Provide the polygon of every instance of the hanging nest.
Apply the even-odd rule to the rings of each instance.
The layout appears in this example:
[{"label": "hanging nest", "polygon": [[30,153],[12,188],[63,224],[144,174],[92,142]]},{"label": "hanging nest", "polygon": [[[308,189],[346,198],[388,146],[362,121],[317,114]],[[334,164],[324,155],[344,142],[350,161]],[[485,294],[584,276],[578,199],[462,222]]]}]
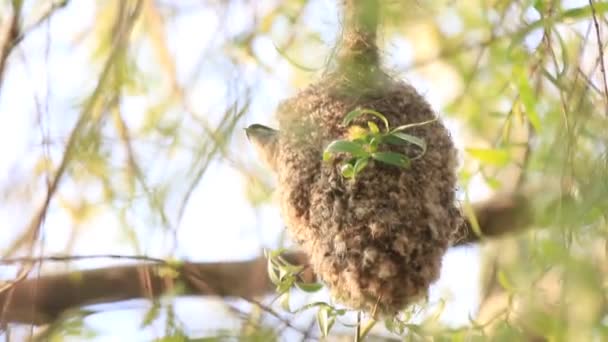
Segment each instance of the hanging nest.
[{"label": "hanging nest", "polygon": [[[462,215],[455,205],[457,154],[449,133],[439,119],[430,123],[412,128],[407,133],[423,139],[427,145],[426,153],[405,169],[371,160],[365,169],[352,180],[342,177],[340,166],[347,157],[339,155],[328,162],[322,159],[323,151],[330,142],[347,137],[351,125],[366,126],[368,120],[383,125],[378,118],[367,116],[357,117],[348,127],[342,124],[346,114],[356,109],[371,109],[383,114],[393,127],[436,119],[435,114],[425,99],[411,86],[388,76],[377,65],[377,52],[373,35],[360,34],[368,31],[356,30],[343,39],[345,46],[337,68],[294,97],[283,102],[277,113],[280,126],[277,161],[279,189],[283,216],[290,233],[309,256],[314,271],[328,286],[334,298],[347,305],[373,314],[392,315],[427,294],[428,288],[439,276],[442,258],[462,225]],[[386,145],[381,150],[397,152],[407,156],[415,153],[415,146]]]}]

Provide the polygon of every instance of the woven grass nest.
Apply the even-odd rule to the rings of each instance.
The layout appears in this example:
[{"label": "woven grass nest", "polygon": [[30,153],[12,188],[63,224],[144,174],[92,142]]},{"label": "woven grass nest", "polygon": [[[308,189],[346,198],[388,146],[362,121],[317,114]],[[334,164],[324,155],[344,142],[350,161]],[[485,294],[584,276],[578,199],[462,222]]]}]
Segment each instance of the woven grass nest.
[{"label": "woven grass nest", "polygon": [[[367,77],[365,85],[348,78],[341,72],[332,73],[280,105],[277,114],[280,126],[277,162],[279,189],[283,217],[290,233],[309,256],[314,271],[328,286],[334,298],[346,305],[376,315],[392,315],[427,294],[428,288],[439,276],[442,257],[462,226],[462,216],[455,204],[457,154],[449,133],[434,113],[427,101],[410,85],[393,79],[378,69],[373,72],[373,78]],[[323,150],[332,141],[343,138],[348,134],[348,127],[342,124],[345,117],[350,111],[358,109],[371,109],[383,114],[392,126],[403,125],[437,119],[431,123],[412,128],[407,132],[427,141],[427,150],[422,157],[411,162],[409,167],[401,168],[371,160],[366,168],[354,179],[345,179],[339,170],[344,158],[339,156],[328,162],[322,159]],[[414,146],[390,146],[382,149],[412,155]],[[366,125],[367,121],[374,121],[379,127],[382,123],[378,118],[367,116],[356,118],[352,124]]]}]

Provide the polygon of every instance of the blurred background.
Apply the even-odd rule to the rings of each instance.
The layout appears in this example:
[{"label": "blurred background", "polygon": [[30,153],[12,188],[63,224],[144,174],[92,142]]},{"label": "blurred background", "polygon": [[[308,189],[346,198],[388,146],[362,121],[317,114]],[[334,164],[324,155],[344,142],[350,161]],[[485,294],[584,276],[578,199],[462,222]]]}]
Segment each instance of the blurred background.
[{"label": "blurred background", "polygon": [[[247,141],[243,128],[254,122],[276,127],[274,112],[279,103],[320,78],[333,55],[342,27],[340,0],[182,0],[178,1],[142,0],[6,0],[0,2],[0,252],[3,259],[57,255],[143,255],[160,259],[227,263],[258,258],[264,249],[295,248],[286,234],[273,193],[275,181]],[[551,0],[387,1],[383,2],[379,43],[386,72],[415,86],[445,121],[460,151],[458,199],[475,203],[508,192],[525,192],[535,217],[532,229],[494,241],[450,250],[444,260],[441,278],[432,288],[429,300],[409,316],[402,332],[376,324],[371,337],[422,340],[434,337],[455,340],[521,340],[535,335],[556,341],[608,340],[606,211],[608,207],[608,91],[604,51],[608,41],[608,3],[600,1]],[[190,338],[297,341],[320,338],[314,310],[296,314],[283,311],[271,294],[264,300],[280,317],[244,300],[204,297],[166,298],[160,304],[142,300],[94,305],[86,315],[78,314],[56,323],[46,338],[54,340],[137,341],[181,341]],[[35,263],[27,277],[130,263],[134,261],[111,257]],[[6,340],[26,340],[40,332],[25,325],[8,325],[0,335]],[[332,336],[352,338],[356,315],[346,315],[333,327]],[[329,299],[324,289],[314,294],[294,293],[291,308]],[[5,281],[19,277],[22,264],[0,265],[0,278]]]}]

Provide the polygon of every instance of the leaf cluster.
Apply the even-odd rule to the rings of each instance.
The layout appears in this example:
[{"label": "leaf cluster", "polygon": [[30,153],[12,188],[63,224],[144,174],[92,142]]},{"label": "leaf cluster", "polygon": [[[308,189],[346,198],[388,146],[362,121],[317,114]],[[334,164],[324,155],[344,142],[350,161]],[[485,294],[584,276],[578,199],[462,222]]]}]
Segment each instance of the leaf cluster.
[{"label": "leaf cluster", "polygon": [[[367,128],[355,125],[349,127],[347,139],[334,140],[324,149],[323,158],[326,162],[332,160],[332,156],[341,153],[346,153],[351,156],[340,167],[342,177],[353,179],[365,169],[371,159],[400,168],[408,168],[411,161],[422,157],[426,152],[427,144],[424,139],[402,132],[410,128],[425,125],[434,122],[437,118],[423,122],[404,125],[391,129],[389,122],[383,114],[377,111],[369,109],[357,109],[348,113],[342,122],[343,126],[348,126],[357,118],[364,115],[370,115],[379,118],[385,127],[382,131],[374,121],[367,121]],[[393,145],[400,146],[415,145],[420,151],[416,156],[411,157],[401,153],[381,150],[382,145]]]}]

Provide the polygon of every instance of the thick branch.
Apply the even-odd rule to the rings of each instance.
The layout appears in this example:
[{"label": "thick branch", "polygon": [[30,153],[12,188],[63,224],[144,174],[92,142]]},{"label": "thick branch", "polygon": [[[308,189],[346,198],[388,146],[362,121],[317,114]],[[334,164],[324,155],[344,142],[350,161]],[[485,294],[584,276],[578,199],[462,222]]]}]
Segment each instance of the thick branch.
[{"label": "thick branch", "polygon": [[[180,266],[170,266],[166,264],[142,263],[134,265],[109,267],[54,275],[50,275],[24,280],[14,285],[10,290],[0,293],[1,323],[11,322],[40,325],[53,322],[62,313],[68,309],[98,303],[108,303],[134,299],[155,298],[178,288],[182,289],[181,295],[194,295],[251,298],[269,293],[274,289],[267,276],[266,259],[261,257],[251,261],[219,263],[185,263]],[[307,263],[307,257],[300,253],[292,253],[285,256],[289,262],[302,265]],[[301,275],[303,281],[314,282],[314,274],[309,270]]]},{"label": "thick branch", "polygon": [[528,198],[526,196],[517,194],[497,196],[487,201],[478,203],[473,205],[473,210],[481,230],[481,235],[477,234],[469,221],[465,222],[465,226],[463,230],[463,234],[454,245],[459,246],[477,242],[488,237],[496,237],[523,230],[529,226],[532,220],[532,215]]},{"label": "thick branch", "polygon": [[[47,276],[23,280],[14,284],[10,290],[0,293],[0,325],[8,322],[34,324],[38,325],[52,322],[58,318],[60,314],[68,309],[96,303],[107,303],[140,298],[155,298],[176,288],[178,284],[184,289],[183,295],[202,295],[245,298],[249,299],[272,292],[274,287],[267,276],[266,260],[261,257],[251,261],[222,263],[186,263],[179,267],[172,267],[164,263],[141,263],[136,265],[111,267]],[[484,236],[496,236],[525,228],[530,223],[527,208],[527,201],[520,196],[503,195],[495,199],[475,206],[475,212]],[[302,253],[291,253],[285,256],[293,264],[304,265],[308,263],[307,256]],[[468,230],[460,244],[478,241],[479,237],[467,226]],[[303,281],[313,282],[316,278],[309,268],[302,275]]]}]

